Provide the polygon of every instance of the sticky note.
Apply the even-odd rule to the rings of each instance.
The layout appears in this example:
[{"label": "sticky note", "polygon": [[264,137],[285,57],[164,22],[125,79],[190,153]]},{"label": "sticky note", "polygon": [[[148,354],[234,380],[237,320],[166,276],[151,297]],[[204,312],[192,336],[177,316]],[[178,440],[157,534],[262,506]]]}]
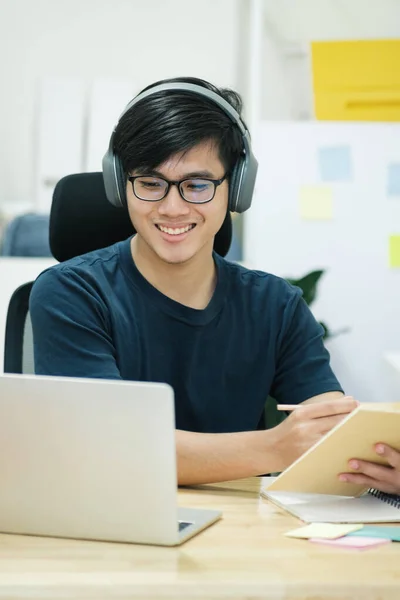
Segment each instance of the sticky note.
[{"label": "sticky note", "polygon": [[362,528],[363,524],[343,524],[321,523],[313,523],[285,533],[286,536],[290,537],[307,539],[314,538],[335,539]]},{"label": "sticky note", "polygon": [[388,196],[396,196],[400,198],[400,162],[398,163],[393,163],[388,165],[387,184],[387,192]]},{"label": "sticky note", "polygon": [[310,539],[311,542],[334,546],[356,549],[360,550],[378,546],[389,543],[391,543],[391,540],[387,539],[372,537],[353,537],[347,536],[337,539],[330,539],[314,538]]},{"label": "sticky note", "polygon": [[333,210],[332,191],[330,187],[320,185],[322,186],[302,186],[299,191],[300,215],[302,219],[319,220],[331,220],[333,216]]},{"label": "sticky note", "polygon": [[381,538],[388,539],[393,541],[400,542],[400,526],[365,526],[361,529],[348,534],[349,537],[362,537]]},{"label": "sticky note", "polygon": [[333,146],[329,147],[322,147],[318,149],[318,164],[320,177],[322,181],[329,182],[342,182],[351,181],[353,177],[352,172],[352,168],[351,151],[349,146]]},{"label": "sticky note", "polygon": [[398,235],[391,235],[389,238],[389,263],[390,267],[395,268],[400,267],[400,234]]}]

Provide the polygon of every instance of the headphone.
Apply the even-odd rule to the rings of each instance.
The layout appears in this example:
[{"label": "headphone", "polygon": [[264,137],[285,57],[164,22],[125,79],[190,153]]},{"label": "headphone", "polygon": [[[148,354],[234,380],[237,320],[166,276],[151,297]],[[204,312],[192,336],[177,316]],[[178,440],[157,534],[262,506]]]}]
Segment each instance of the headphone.
[{"label": "headphone", "polygon": [[[242,136],[243,146],[241,154],[230,175],[229,184],[229,190],[228,211],[242,213],[250,207],[252,199],[258,167],[258,163],[252,152],[249,132],[235,109],[218,94],[197,84],[171,82],[155,86],[141,93],[132,100],[126,107],[119,119],[136,104],[151,95],[164,91],[176,90],[196,94],[214,102],[225,112],[239,129]],[[114,153],[114,143],[115,127],[110,140],[108,149],[102,160],[103,176],[106,195],[110,203],[117,207],[126,207],[126,177],[120,160]]]}]

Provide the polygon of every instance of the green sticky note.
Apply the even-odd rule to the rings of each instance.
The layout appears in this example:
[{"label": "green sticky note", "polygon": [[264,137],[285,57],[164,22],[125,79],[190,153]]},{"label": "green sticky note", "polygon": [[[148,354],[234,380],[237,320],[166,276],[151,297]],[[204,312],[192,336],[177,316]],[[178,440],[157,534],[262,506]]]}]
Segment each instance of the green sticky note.
[{"label": "green sticky note", "polygon": [[348,536],[365,537],[372,537],[384,539],[388,539],[393,541],[400,542],[400,526],[372,526],[366,525],[362,529],[349,533]]},{"label": "green sticky note", "polygon": [[332,191],[329,186],[320,185],[310,186],[302,186],[299,191],[299,203],[300,215],[302,219],[311,220],[331,220],[333,217],[333,210]]},{"label": "green sticky note", "polygon": [[395,268],[400,268],[400,235],[391,235],[389,238],[389,261],[390,267]]}]

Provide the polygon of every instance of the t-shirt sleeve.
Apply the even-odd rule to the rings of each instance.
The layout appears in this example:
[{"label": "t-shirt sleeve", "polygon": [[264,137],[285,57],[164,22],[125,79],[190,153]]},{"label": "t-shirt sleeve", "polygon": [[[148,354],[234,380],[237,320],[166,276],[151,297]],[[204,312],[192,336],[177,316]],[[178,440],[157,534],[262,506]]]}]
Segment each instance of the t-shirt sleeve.
[{"label": "t-shirt sleeve", "polygon": [[344,391],[330,367],[330,356],[323,342],[324,329],[316,320],[300,293],[297,289],[286,308],[281,333],[278,339],[277,356],[275,375],[270,393],[281,404],[299,403],[317,395],[333,391]]},{"label": "t-shirt sleeve", "polygon": [[115,349],[112,338],[107,306],[93,283],[88,282],[85,277],[65,267],[61,269],[55,266],[41,274],[35,282],[30,295],[30,314],[33,328],[35,373],[39,375],[56,375],[61,376],[120,379],[121,375],[117,366]]}]

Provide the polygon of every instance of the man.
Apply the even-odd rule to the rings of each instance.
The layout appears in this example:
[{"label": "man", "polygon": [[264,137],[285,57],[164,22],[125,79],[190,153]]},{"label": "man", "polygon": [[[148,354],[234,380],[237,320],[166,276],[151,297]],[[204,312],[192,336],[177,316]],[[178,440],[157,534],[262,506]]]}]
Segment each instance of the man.
[{"label": "man", "polygon": [[[174,389],[175,399],[178,482],[184,484],[218,481],[283,470],[358,405],[353,398],[346,398],[330,367],[329,356],[322,342],[323,332],[306,305],[299,290],[274,275],[251,271],[226,261],[213,252],[213,242],[229,210],[245,211],[250,205],[256,170],[246,126],[241,118],[241,99],[235,92],[218,89],[203,80],[188,78],[167,81],[150,87],[132,101],[119,120],[103,164],[106,191],[111,202],[127,206],[136,235],[113,246],[71,260],[43,272],[33,287],[30,306],[35,342],[35,369],[40,374],[168,382]],[[257,429],[269,393],[282,403],[305,403],[278,426],[265,432]]]}]

